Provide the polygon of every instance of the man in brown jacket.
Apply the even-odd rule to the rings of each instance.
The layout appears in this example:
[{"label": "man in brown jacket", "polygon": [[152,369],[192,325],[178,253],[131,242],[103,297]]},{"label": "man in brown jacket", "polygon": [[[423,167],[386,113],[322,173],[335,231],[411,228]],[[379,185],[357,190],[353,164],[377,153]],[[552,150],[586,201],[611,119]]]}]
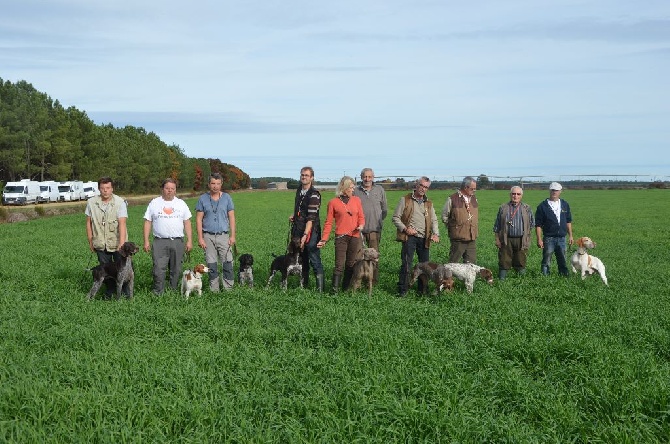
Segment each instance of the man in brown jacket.
[{"label": "man in brown jacket", "polygon": [[[401,265],[398,286],[399,297],[405,297],[408,290],[409,276],[412,266],[415,251],[419,262],[429,261],[429,250],[431,242],[439,242],[439,226],[432,201],[428,200],[426,193],[431,183],[429,177],[424,176],[416,181],[416,185],[413,192],[401,198],[392,218],[393,222],[397,229],[397,240],[403,243],[401,253]],[[418,287],[419,293],[423,292],[422,282],[419,281]]]},{"label": "man in brown jacket", "polygon": [[478,233],[478,203],[475,195],[477,184],[473,177],[468,176],[464,178],[458,191],[448,197],[442,211],[442,220],[445,224],[447,228],[450,241],[449,263],[455,263],[460,262],[462,258],[464,263],[471,263],[476,264],[476,240]]}]

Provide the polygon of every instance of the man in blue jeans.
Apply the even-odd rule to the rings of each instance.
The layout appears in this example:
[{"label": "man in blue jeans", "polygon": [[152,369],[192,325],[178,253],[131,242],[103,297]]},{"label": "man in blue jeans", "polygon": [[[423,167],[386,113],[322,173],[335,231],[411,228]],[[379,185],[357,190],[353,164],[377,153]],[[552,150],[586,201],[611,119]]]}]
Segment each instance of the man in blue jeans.
[{"label": "man in blue jeans", "polygon": [[550,197],[539,204],[536,210],[535,220],[537,243],[538,247],[543,249],[543,257],[541,267],[541,272],[545,275],[549,275],[550,271],[551,257],[555,253],[559,274],[563,276],[568,276],[568,269],[566,261],[567,252],[566,245],[566,234],[568,237],[569,246],[573,244],[572,224],[572,217],[569,205],[565,200],[560,199],[562,188],[561,184],[557,182],[552,182],[549,187],[550,193]]},{"label": "man in blue jeans", "polygon": [[319,214],[321,199],[321,194],[313,187],[314,175],[313,167],[305,166],[300,170],[300,181],[301,185],[296,192],[293,212],[289,219],[291,226],[291,238],[300,238],[302,265],[302,278],[304,287],[308,289],[310,264],[315,274],[317,291],[324,292],[324,273],[320,255],[320,250],[317,245],[321,238],[321,230]]}]

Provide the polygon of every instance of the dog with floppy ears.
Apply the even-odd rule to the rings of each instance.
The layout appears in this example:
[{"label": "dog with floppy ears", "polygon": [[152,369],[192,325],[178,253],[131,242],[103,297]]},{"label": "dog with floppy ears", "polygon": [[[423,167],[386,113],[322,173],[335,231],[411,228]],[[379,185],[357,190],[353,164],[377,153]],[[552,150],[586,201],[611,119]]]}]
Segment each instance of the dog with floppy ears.
[{"label": "dog with floppy ears", "polygon": [[472,293],[473,291],[475,281],[477,277],[479,277],[490,285],[493,285],[493,275],[490,269],[485,268],[472,263],[447,263],[443,265],[452,273],[453,277],[463,282],[468,293]]},{"label": "dog with floppy ears", "polygon": [[246,285],[253,289],[254,284],[253,269],[254,258],[252,254],[246,253],[239,256],[239,261],[238,280],[239,284],[243,286]]},{"label": "dog with floppy ears", "polygon": [[451,291],[455,285],[452,276],[452,272],[446,268],[443,264],[439,264],[432,262],[421,262],[414,265],[413,273],[409,284],[410,288],[418,278],[422,282],[423,294],[428,294],[428,282],[432,281],[436,286],[435,294],[444,290]]},{"label": "dog with floppy ears", "polygon": [[378,266],[379,256],[378,251],[373,248],[364,248],[362,251],[362,258],[357,261],[354,265],[351,283],[351,287],[352,291],[357,291],[361,286],[364,279],[366,281],[368,288],[368,295],[372,296],[373,287],[375,282],[374,281],[375,271]]},{"label": "dog with floppy ears", "polygon": [[140,248],[131,242],[125,242],[119,250],[121,260],[117,262],[113,262],[97,265],[91,269],[94,281],[93,285],[88,294],[88,300],[92,300],[100,289],[105,279],[114,279],[116,282],[116,300],[121,299],[122,290],[125,285],[128,290],[128,299],[132,299],[134,292],[134,272],[132,266],[132,256],[138,252]]},{"label": "dog with floppy ears", "polygon": [[202,296],[202,275],[207,272],[209,272],[209,268],[203,264],[197,264],[192,270],[190,269],[184,270],[182,280],[181,293],[187,300],[192,292],[197,292],[198,296]]},{"label": "dog with floppy ears", "polygon": [[591,275],[595,273],[599,274],[603,282],[608,286],[608,283],[605,271],[605,267],[602,261],[596,257],[588,254],[587,250],[592,249],[596,247],[596,243],[588,237],[581,237],[575,242],[578,248],[571,259],[573,273],[580,273],[582,279],[585,279],[587,275]]},{"label": "dog with floppy ears", "polygon": [[284,255],[277,256],[273,254],[275,258],[271,264],[270,274],[267,285],[269,287],[274,277],[278,273],[280,273],[282,277],[281,284],[282,289],[287,290],[287,280],[289,275],[295,275],[300,276],[300,288],[303,288],[302,271],[303,264],[302,263],[300,243],[301,239],[293,236],[287,248],[287,253]]}]

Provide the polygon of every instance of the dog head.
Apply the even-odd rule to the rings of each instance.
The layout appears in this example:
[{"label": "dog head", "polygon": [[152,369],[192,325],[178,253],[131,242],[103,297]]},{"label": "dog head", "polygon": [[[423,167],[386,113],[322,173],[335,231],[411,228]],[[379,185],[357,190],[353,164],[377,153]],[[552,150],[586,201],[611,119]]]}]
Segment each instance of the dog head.
[{"label": "dog head", "polygon": [[596,243],[593,241],[588,237],[579,237],[581,238],[577,239],[576,243],[579,248],[591,249],[596,247]]},{"label": "dog head", "polygon": [[250,254],[242,254],[239,258],[240,268],[245,269],[252,266],[254,262],[254,257]]},{"label": "dog head", "polygon": [[372,248],[364,248],[362,252],[362,259],[364,260],[378,262],[379,258],[379,253],[376,249]]},{"label": "dog head", "polygon": [[446,277],[448,278],[444,279],[440,282],[439,289],[438,291],[442,292],[443,291],[449,291],[453,290],[454,286],[454,282],[452,277]]},{"label": "dog head", "polygon": [[491,270],[484,268],[482,268],[479,272],[480,277],[484,280],[490,285],[493,285],[494,281],[493,278],[493,274]]},{"label": "dog head", "polygon": [[201,275],[206,272],[209,272],[209,268],[206,265],[202,264],[197,264],[193,269],[193,271],[196,275],[197,276]]},{"label": "dog head", "polygon": [[287,248],[288,255],[297,255],[299,254],[301,250],[300,246],[301,238],[297,237],[292,237],[291,240],[288,245]]},{"label": "dog head", "polygon": [[135,254],[139,251],[139,249],[134,243],[130,242],[125,242],[121,247],[118,252],[124,257],[130,257]]}]

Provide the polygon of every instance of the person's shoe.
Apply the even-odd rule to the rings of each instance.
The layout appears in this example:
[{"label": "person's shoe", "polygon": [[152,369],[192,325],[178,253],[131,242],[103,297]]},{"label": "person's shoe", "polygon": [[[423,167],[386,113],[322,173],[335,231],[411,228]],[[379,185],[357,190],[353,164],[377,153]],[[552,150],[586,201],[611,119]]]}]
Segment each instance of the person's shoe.
[{"label": "person's shoe", "polygon": [[506,276],[507,276],[508,270],[503,269],[499,269],[499,280],[501,281],[505,280]]}]

